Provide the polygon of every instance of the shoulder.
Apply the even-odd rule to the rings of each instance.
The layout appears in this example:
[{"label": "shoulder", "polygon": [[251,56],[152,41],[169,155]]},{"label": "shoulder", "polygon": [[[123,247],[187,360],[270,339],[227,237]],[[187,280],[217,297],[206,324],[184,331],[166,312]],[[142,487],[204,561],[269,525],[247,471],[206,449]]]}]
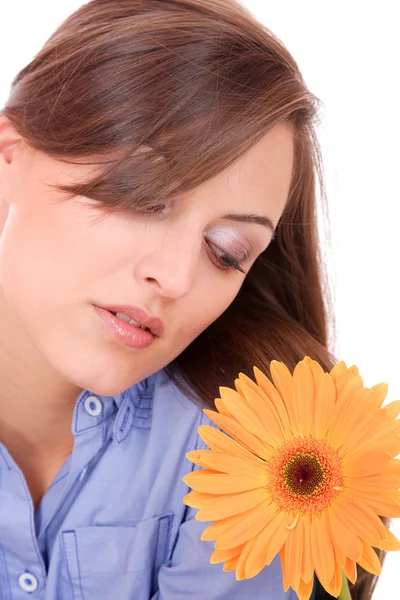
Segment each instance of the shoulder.
[{"label": "shoulder", "polygon": [[168,413],[173,418],[180,422],[184,420],[197,420],[203,415],[205,416],[199,403],[195,402],[180,390],[174,381],[173,382],[164,369],[162,369],[154,375],[153,406],[153,411],[157,412]]},{"label": "shoulder", "polygon": [[125,391],[123,401],[131,410],[133,424],[123,454],[128,469],[132,472],[132,463],[136,461],[137,471],[132,485],[136,486],[136,481],[140,481],[140,497],[143,503],[141,513],[146,519],[148,516],[174,514],[172,536],[173,541],[187,512],[187,507],[181,499],[190,491],[183,478],[197,467],[185,456],[190,450],[207,449],[197,430],[200,425],[213,425],[208,417],[203,413],[202,409],[182,393],[162,370]]},{"label": "shoulder", "polygon": [[184,394],[170,378],[163,368],[147,378],[129,388],[125,393],[130,399],[134,413],[136,426],[149,429],[150,438],[158,445],[163,445],[165,451],[185,452],[199,448],[207,448],[198,434],[198,428],[201,424],[216,427],[204,413],[200,404],[195,402]]},{"label": "shoulder", "polygon": [[152,427],[167,427],[170,432],[174,432],[175,440],[188,451],[194,449],[205,446],[198,434],[198,427],[201,425],[209,425],[214,426],[210,419],[204,413],[200,404],[195,402],[184,394],[168,376],[164,369],[157,374],[154,388],[153,403],[153,422]]}]

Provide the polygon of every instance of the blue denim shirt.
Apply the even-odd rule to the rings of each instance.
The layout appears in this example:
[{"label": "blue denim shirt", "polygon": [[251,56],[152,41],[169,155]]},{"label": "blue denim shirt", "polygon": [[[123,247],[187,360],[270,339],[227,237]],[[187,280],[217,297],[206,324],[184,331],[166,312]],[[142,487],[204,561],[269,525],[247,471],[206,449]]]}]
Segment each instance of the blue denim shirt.
[{"label": "blue denim shirt", "polygon": [[182,499],[190,490],[181,478],[195,467],[184,455],[190,450],[206,447],[197,434],[198,425],[211,423],[198,406],[185,397],[168,378],[163,369],[118,395],[109,397],[95,395],[84,389],[78,397],[73,416],[74,449],[60,470],[35,511],[24,476],[4,445],[0,443],[0,600],[112,600],[249,600],[276,600],[297,598],[293,591],[283,592],[279,557],[253,579],[236,581],[234,572],[222,572],[222,564],[211,565],[209,561],[215,543],[200,540],[201,533],[210,524],[193,519],[197,511],[183,504]]}]

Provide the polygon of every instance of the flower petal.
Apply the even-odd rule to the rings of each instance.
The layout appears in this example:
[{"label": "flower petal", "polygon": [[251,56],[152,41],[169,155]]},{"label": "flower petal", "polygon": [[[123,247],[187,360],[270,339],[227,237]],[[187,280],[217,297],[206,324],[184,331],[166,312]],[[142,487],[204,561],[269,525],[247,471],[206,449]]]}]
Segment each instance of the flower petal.
[{"label": "flower petal", "polygon": [[236,569],[237,563],[240,555],[238,555],[234,557],[233,558],[226,561],[223,567],[223,571],[226,572],[232,571]]},{"label": "flower petal", "polygon": [[276,441],[271,433],[266,428],[268,423],[263,423],[254,411],[238,392],[229,388],[220,387],[220,394],[227,408],[232,415],[245,429],[268,443],[268,444],[275,445]]},{"label": "flower petal", "polygon": [[[368,505],[358,501],[351,497],[346,497],[346,507],[350,507],[350,514],[354,506],[358,512],[362,516],[358,517],[363,519],[363,526],[367,523],[374,527],[374,528],[378,534],[379,540],[375,547],[380,548],[383,550],[400,550],[400,543],[395,536],[394,536],[377,515]],[[364,540],[369,543],[368,539]],[[374,546],[374,543],[370,544]]]},{"label": "flower petal", "polygon": [[250,578],[258,574],[265,566],[271,562],[274,557],[280,550],[289,532],[286,528],[287,517],[284,513],[279,511],[274,514],[270,520],[258,534],[254,545],[247,559],[245,569],[247,578]]},{"label": "flower petal", "polygon": [[285,550],[284,546],[283,546],[280,551],[281,568],[282,574],[282,582],[284,591],[286,592],[290,586],[288,569],[286,568],[285,557],[284,559]]},{"label": "flower petal", "polygon": [[264,487],[259,489],[252,490],[236,494],[232,494],[220,497],[216,496],[214,498],[214,503],[201,507],[195,518],[201,521],[212,521],[226,518],[230,516],[245,512],[250,509],[268,500],[267,493]]},{"label": "flower petal", "polygon": [[[243,513],[216,521],[204,529],[200,539],[207,541],[213,541],[218,539],[222,535],[229,530],[235,525],[241,521],[243,517]],[[215,543],[213,547],[216,547]],[[249,512],[248,510],[246,514]]]},{"label": "flower petal", "polygon": [[330,372],[330,374],[335,383],[343,375],[347,373],[348,369],[346,365],[345,361],[341,360],[334,365]]},{"label": "flower petal", "polygon": [[350,582],[354,584],[356,582],[357,576],[357,567],[356,562],[352,560],[349,558],[347,558],[344,566],[343,569],[347,578]]},{"label": "flower petal", "polygon": [[314,564],[312,559],[311,548],[311,522],[309,516],[305,516],[301,518],[303,529],[303,538],[302,559],[301,576],[303,581],[307,583],[312,580],[314,573]]},{"label": "flower petal", "polygon": [[334,510],[332,504],[326,514],[328,519],[330,532],[334,545],[337,545],[344,554],[353,560],[358,561],[362,555],[363,549],[362,541],[359,538],[352,530],[347,527]]},{"label": "flower petal", "polygon": [[293,428],[293,421],[294,417],[293,408],[293,385],[292,376],[289,370],[284,363],[274,360],[270,361],[270,370],[272,379],[274,384],[285,404],[293,433],[297,433]]},{"label": "flower petal", "polygon": [[335,418],[341,414],[346,407],[353,396],[358,390],[363,389],[363,381],[362,377],[358,375],[349,379],[347,383],[340,392],[337,390],[337,399],[335,407]]},{"label": "flower petal", "polygon": [[311,596],[314,582],[313,579],[311,581],[307,583],[302,580],[301,580],[297,590],[296,591],[299,600],[308,600]]},{"label": "flower petal", "polygon": [[214,550],[210,558],[210,564],[216,564],[222,562],[228,561],[232,558],[240,556],[241,551],[245,545],[245,544],[240,545],[240,546],[226,550],[222,550],[214,549]]},{"label": "flower petal", "polygon": [[212,450],[229,454],[254,462],[256,464],[265,464],[264,461],[242,446],[235,440],[229,437],[219,430],[212,426],[207,425],[198,426],[198,432],[200,437]]},{"label": "flower petal", "polygon": [[[352,431],[359,421],[365,417],[365,402],[369,395],[369,390],[360,387],[357,391],[355,391],[349,400],[347,406],[344,407],[339,414],[334,416],[334,421],[331,422],[329,434],[327,436],[328,441],[336,448],[342,444],[344,439],[351,435]],[[350,385],[358,378],[356,378],[348,385]]]},{"label": "flower petal", "polygon": [[378,453],[374,450],[369,452],[363,453],[347,457],[343,461],[343,475],[351,477],[358,477],[379,474],[389,463],[392,457],[384,452]]},{"label": "flower petal", "polygon": [[314,397],[315,393],[313,376],[308,365],[301,360],[296,366],[293,372],[293,402],[294,416],[296,423],[296,428],[298,432],[306,436],[309,435],[313,419],[314,405]]},{"label": "flower petal", "polygon": [[329,531],[325,523],[325,518],[312,517],[310,530],[311,534],[311,551],[316,573],[322,585],[331,580],[335,571],[335,560],[332,542]]},{"label": "flower petal", "polygon": [[220,414],[217,412],[207,409],[203,409],[203,411],[210,419],[212,421],[227,433],[233,437],[241,445],[257,456],[268,461],[271,455],[271,451],[266,448],[258,438],[249,432],[240,424],[234,419]]},{"label": "flower petal", "polygon": [[324,586],[326,590],[332,596],[337,598],[339,595],[341,590],[343,578],[343,572],[341,567],[335,562],[335,569],[334,574],[332,578],[329,582],[326,582]]},{"label": "flower petal", "polygon": [[257,392],[245,385],[243,388],[243,392],[249,405],[254,412],[258,419],[260,419],[264,427],[268,429],[268,433],[272,436],[274,444],[280,444],[283,440],[283,433],[279,422],[276,417],[272,404],[262,398]]},{"label": "flower petal", "polygon": [[299,587],[302,571],[302,559],[304,539],[304,530],[302,522],[300,518],[295,528],[289,532],[284,548],[285,552],[285,562],[288,572],[290,575],[290,585],[295,590]]},{"label": "flower petal", "polygon": [[333,542],[334,551],[335,557],[335,562],[340,565],[341,568],[343,569],[347,559],[347,557],[341,549],[334,543],[334,539],[332,533],[330,523],[328,518],[327,517],[326,523],[330,533],[331,538]]},{"label": "flower petal", "polygon": [[285,438],[289,439],[292,435],[288,411],[285,403],[278,391],[270,380],[256,367],[253,368],[257,383],[266,396],[274,406],[279,416],[282,428],[285,434]]},{"label": "flower petal", "polygon": [[374,492],[379,491],[384,494],[388,491],[395,491],[400,487],[400,483],[398,478],[392,475],[386,475],[379,474],[375,475],[356,477],[347,477],[345,483],[345,488],[356,488],[368,492]]},{"label": "flower petal", "polygon": [[335,367],[331,370],[330,374],[334,380],[337,392],[337,396],[339,396],[349,382],[355,377],[359,377],[359,372],[357,367],[354,365],[348,368],[346,367],[344,372],[336,376],[334,375]]},{"label": "flower petal", "polygon": [[267,565],[269,565],[280,551],[283,545],[284,545],[289,534],[289,525],[293,522],[293,518],[290,514],[286,513],[282,513],[282,522],[280,516],[278,520],[279,525],[272,536],[268,547],[266,557]]},{"label": "flower petal", "polygon": [[224,401],[220,398],[215,398],[214,403],[217,409],[220,414],[230,418],[232,418],[232,415],[228,409]]},{"label": "flower petal", "polygon": [[[216,496],[213,494],[209,494],[196,491],[191,491],[183,497],[182,501],[186,505],[195,508],[200,508],[203,506],[213,505],[216,500]],[[226,497],[230,497],[230,495],[223,496],[219,495],[218,498],[219,499]]]},{"label": "flower petal", "polygon": [[350,452],[354,452],[363,441],[367,439],[387,423],[385,414],[381,409],[369,415],[366,415],[354,428],[351,436],[342,440],[342,447],[337,450],[341,457]]},{"label": "flower petal", "polygon": [[191,451],[186,453],[186,457],[193,462],[203,467],[224,473],[229,473],[233,475],[239,475],[247,477],[260,477],[260,485],[265,482],[266,470],[266,466],[260,461],[259,465],[251,461],[222,452],[218,452],[211,450],[204,450],[200,449]]},{"label": "flower petal", "polygon": [[329,424],[332,418],[332,415],[336,399],[336,389],[332,378],[330,374],[326,373],[320,380],[316,393],[316,397],[314,421],[315,436],[320,439],[324,438],[327,432]]},{"label": "flower petal", "polygon": [[387,422],[377,430],[372,431],[368,438],[359,441],[359,442],[352,452],[353,455],[368,451],[369,452],[387,452],[393,457],[400,453],[400,420],[394,420],[396,421]]},{"label": "flower petal", "polygon": [[395,477],[400,479],[400,460],[398,459],[393,459],[384,471],[384,474],[390,474],[395,476]]},{"label": "flower petal", "polygon": [[[271,413],[272,411],[274,423],[276,422],[277,426],[275,430],[275,437],[279,443],[282,439],[282,438],[287,439],[291,436],[291,432],[288,418],[287,417],[286,408],[283,417],[286,413],[286,421],[278,411],[274,403],[258,384],[254,382],[248,377],[241,372],[239,375],[239,380],[235,380],[235,385],[240,392],[246,399],[249,404],[268,426],[268,430],[270,430],[269,414],[262,417],[258,410],[258,397],[261,401],[261,410],[265,404]],[[245,388],[250,388],[257,396],[254,403],[251,397],[246,396]],[[276,394],[278,395],[277,391],[273,388]]]},{"label": "flower petal", "polygon": [[240,545],[258,534],[272,518],[276,514],[276,509],[275,505],[263,503],[240,515],[241,517],[230,529],[219,536],[214,546],[219,549],[225,549]]},{"label": "flower petal", "polygon": [[312,373],[313,379],[314,379],[315,389],[317,388],[317,385],[323,376],[325,372],[324,370],[318,362],[318,361],[312,359],[308,356],[306,356],[303,360],[309,367]]},{"label": "flower petal", "polygon": [[358,502],[362,501],[379,515],[384,517],[395,518],[400,517],[400,499],[398,493],[397,496],[393,494],[394,497],[383,496],[382,494],[374,494],[370,492],[366,493],[356,489],[346,490],[346,494],[350,495]]},{"label": "flower petal", "polygon": [[232,494],[259,488],[263,485],[261,479],[257,477],[247,477],[238,475],[224,474],[217,473],[210,470],[205,469],[191,472],[182,478],[187,485],[193,489],[200,492],[218,494]]},{"label": "flower petal", "polygon": [[246,578],[245,569],[245,565],[249,554],[251,550],[255,543],[256,536],[249,539],[244,545],[244,547],[239,557],[236,568],[236,580],[242,580]]},{"label": "flower petal", "polygon": [[378,557],[376,553],[367,543],[363,542],[363,553],[361,557],[357,562],[359,563],[362,568],[371,573],[376,575],[380,575],[381,571],[381,565]]},{"label": "flower petal", "polygon": [[353,531],[358,537],[371,545],[375,546],[379,543],[380,539],[379,533],[375,527],[373,522],[368,518],[368,513],[362,510],[362,506],[358,506],[348,498],[342,499],[340,497],[335,500],[334,509],[336,513],[347,527]]},{"label": "flower petal", "polygon": [[370,405],[371,409],[376,409],[380,408],[387,395],[388,389],[388,385],[386,382],[382,382],[375,385],[370,388],[372,401]]},{"label": "flower petal", "polygon": [[400,400],[397,400],[392,402],[385,405],[382,409],[385,413],[388,420],[396,419],[399,416],[400,412]]},{"label": "flower petal", "polygon": [[335,539],[333,535],[332,530],[331,524],[329,519],[329,515],[327,514],[326,516],[325,523],[329,531],[329,536],[330,534],[333,546],[333,551],[335,555],[335,563],[339,565],[341,569],[343,569],[345,564],[346,564],[347,557],[341,548],[336,544],[335,543]]},{"label": "flower petal", "polygon": [[386,534],[384,539],[381,539],[379,543],[376,547],[381,549],[385,551],[396,551],[400,550],[400,542],[397,537],[393,535],[393,534],[389,529],[385,528],[386,530],[385,534]]}]

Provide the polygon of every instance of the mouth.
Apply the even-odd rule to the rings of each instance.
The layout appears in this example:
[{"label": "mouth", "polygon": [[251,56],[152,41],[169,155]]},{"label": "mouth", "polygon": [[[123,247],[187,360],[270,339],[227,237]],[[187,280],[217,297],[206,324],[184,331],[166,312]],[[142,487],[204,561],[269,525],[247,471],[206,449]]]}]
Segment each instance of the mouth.
[{"label": "mouth", "polygon": [[101,306],[97,305],[97,308],[107,311],[113,315],[118,321],[121,321],[144,331],[150,332],[154,337],[161,337],[163,334],[165,329],[164,324],[160,318],[148,314],[144,309],[131,305],[103,305]]},{"label": "mouth", "polygon": [[150,329],[139,323],[125,314],[126,313],[112,311],[110,310],[109,312],[118,318],[135,326],[141,329],[148,331],[150,331]]},{"label": "mouth", "polygon": [[[126,311],[116,310],[116,307],[108,308],[93,305],[94,310],[102,323],[108,331],[108,335],[110,335],[124,345],[137,350],[141,350],[150,346],[157,338],[157,333],[161,334],[163,330],[163,324],[158,318],[154,317],[146,317],[145,313],[137,312],[141,309],[130,309],[130,315]],[[137,319],[133,319],[132,312],[139,315]],[[146,318],[148,325],[144,322]]]}]

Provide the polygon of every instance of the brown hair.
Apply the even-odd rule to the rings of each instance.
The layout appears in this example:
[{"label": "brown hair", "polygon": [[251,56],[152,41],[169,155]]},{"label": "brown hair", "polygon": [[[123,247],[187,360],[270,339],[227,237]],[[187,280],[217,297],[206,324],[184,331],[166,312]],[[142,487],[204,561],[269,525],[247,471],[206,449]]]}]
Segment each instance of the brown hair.
[{"label": "brown hair", "polygon": [[[31,62],[13,80],[10,96],[2,112],[31,146],[55,158],[69,162],[102,165],[90,180],[70,186],[57,186],[69,198],[79,194],[97,200],[105,210],[157,209],[157,205],[191,190],[227,167],[278,123],[291,122],[295,139],[295,164],[288,201],[271,244],[255,262],[235,299],[226,311],[166,368],[171,378],[193,399],[214,408],[213,401],[221,385],[231,386],[239,371],[252,375],[253,364],[268,374],[271,359],[281,360],[291,369],[308,354],[329,371],[337,361],[329,351],[329,326],[335,331],[330,292],[317,226],[317,192],[324,215],[328,215],[321,157],[316,132],[322,102],[308,90],[296,63],[281,41],[240,5],[230,0],[92,0],[65,20]],[[353,598],[371,599],[375,578],[360,568],[358,582],[352,588]]]}]

